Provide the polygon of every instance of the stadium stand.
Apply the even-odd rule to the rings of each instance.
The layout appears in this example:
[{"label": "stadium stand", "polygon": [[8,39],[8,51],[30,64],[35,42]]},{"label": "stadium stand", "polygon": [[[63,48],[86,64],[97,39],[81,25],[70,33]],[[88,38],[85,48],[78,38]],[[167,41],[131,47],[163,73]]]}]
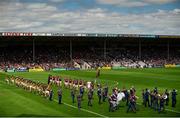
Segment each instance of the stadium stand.
[{"label": "stadium stand", "polygon": [[93,37],[84,37],[70,36],[72,37],[64,36],[55,36],[51,37],[45,36],[33,36],[35,37],[27,36],[0,36],[0,69],[5,70],[9,68],[14,68],[16,69],[24,67],[29,68],[40,67],[45,70],[49,70],[53,68],[74,68],[87,69],[99,67],[125,67],[129,68],[162,67],[169,64],[171,66],[180,64],[180,50],[179,41],[178,37],[171,38],[170,36],[161,38],[158,36],[154,36],[148,35],[145,38],[144,35],[138,35],[139,37],[133,37],[125,35],[118,35],[115,37],[95,37],[99,35],[98,34]]}]

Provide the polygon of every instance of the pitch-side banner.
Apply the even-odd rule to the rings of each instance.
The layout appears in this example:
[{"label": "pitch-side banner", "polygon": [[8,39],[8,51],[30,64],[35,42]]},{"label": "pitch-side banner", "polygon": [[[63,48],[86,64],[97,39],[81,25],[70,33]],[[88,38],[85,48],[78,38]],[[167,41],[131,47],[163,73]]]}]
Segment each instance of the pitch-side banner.
[{"label": "pitch-side banner", "polygon": [[173,36],[169,35],[160,35],[159,38],[180,38],[180,35],[173,35],[175,36],[171,35]]}]

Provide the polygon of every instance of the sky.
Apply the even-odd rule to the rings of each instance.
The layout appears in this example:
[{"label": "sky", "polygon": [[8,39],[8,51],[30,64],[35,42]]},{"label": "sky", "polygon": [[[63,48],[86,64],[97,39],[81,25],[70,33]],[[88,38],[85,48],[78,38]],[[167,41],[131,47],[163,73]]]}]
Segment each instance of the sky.
[{"label": "sky", "polygon": [[165,35],[180,35],[180,0],[0,0],[0,32],[48,32],[71,33],[96,33],[129,34],[142,34]]}]

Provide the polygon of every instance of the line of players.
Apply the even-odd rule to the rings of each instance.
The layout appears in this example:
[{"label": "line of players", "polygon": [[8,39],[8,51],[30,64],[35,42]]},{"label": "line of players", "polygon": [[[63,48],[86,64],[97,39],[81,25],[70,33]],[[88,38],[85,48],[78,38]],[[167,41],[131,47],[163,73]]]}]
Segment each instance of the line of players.
[{"label": "line of players", "polygon": [[7,76],[6,78],[5,76],[5,81],[7,84],[16,85],[16,86],[24,89],[31,92],[36,93],[44,97],[48,98],[50,94],[51,90],[51,87],[48,85],[43,83],[37,82],[31,80],[25,79],[21,77],[15,76]]},{"label": "line of players", "polygon": [[70,88],[68,89],[75,88],[77,91],[78,89],[83,87],[84,90],[86,91],[86,90],[91,88],[94,89],[94,82],[92,81],[86,81],[75,79],[73,79],[66,77],[63,79],[61,79],[63,78],[59,76],[55,76],[49,75],[48,80],[48,84],[52,83],[53,84],[57,85],[58,87],[62,87],[62,80],[63,80],[63,84],[65,88]]},{"label": "line of players", "polygon": [[147,107],[153,108],[153,109],[158,111],[159,112],[164,111],[165,109],[165,105],[168,106],[169,104],[170,94],[171,92],[172,106],[173,107],[177,106],[176,105],[176,100],[177,90],[173,89],[172,93],[171,91],[168,92],[167,88],[164,93],[159,93],[157,87],[155,87],[153,91],[152,89],[150,92],[150,90],[146,88],[145,90],[142,90],[142,94],[143,102],[142,104],[146,107],[149,106]]}]

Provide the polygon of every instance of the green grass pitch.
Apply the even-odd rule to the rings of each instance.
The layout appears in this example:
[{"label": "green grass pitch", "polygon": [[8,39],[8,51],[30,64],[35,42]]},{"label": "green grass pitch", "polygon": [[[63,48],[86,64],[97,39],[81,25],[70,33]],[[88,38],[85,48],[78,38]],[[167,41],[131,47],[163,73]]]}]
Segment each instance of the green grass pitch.
[{"label": "green grass pitch", "polygon": [[[84,95],[84,101],[82,101],[82,109],[80,110],[77,109],[77,103],[72,103],[70,94],[70,90],[66,89],[63,89],[63,96],[62,100],[64,104],[59,105],[57,102],[57,87],[53,87],[54,91],[53,101],[51,101],[33,93],[24,90],[13,85],[7,85],[4,80],[5,74],[11,74],[24,77],[24,78],[31,79],[35,81],[39,81],[47,83],[48,74],[66,76],[72,77],[73,78],[89,80],[94,80],[96,73],[94,70],[82,71],[71,71],[49,72],[27,72],[5,73],[0,73],[0,116],[47,116],[82,117],[118,117],[125,116],[138,117],[142,116],[153,117],[162,117],[173,116],[180,117],[180,94],[177,95],[177,103],[176,108],[171,108],[171,98],[170,101],[170,105],[166,107],[166,111],[162,113],[157,112],[152,109],[142,106],[142,98],[141,94],[142,90],[146,88],[152,89],[157,86],[159,91],[164,92],[165,89],[172,90],[173,88],[177,89],[179,94],[180,88],[180,68],[171,68],[167,69],[163,68],[154,68],[150,69],[135,69],[113,70],[102,70],[99,81],[100,83],[107,84],[111,88],[115,86],[121,88],[124,86],[129,89],[133,84],[137,91],[137,95],[139,98],[137,101],[137,105],[138,109],[137,113],[126,113],[127,107],[125,106],[125,102],[121,102],[121,108],[113,112],[108,112],[108,101],[100,105],[98,104],[96,92],[95,93],[93,101],[92,100],[93,106],[91,107],[87,107],[87,94]],[[109,89],[110,93],[112,91]]]}]

